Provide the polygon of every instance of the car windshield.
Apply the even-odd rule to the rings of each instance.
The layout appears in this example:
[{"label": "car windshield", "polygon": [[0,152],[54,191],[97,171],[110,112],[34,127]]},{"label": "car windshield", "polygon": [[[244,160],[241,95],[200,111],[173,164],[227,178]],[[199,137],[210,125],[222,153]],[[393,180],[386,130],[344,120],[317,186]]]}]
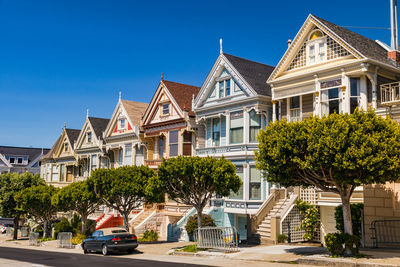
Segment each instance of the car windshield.
[{"label": "car windshield", "polygon": [[127,233],[127,231],[125,230],[120,229],[122,230],[112,230],[112,233]]}]

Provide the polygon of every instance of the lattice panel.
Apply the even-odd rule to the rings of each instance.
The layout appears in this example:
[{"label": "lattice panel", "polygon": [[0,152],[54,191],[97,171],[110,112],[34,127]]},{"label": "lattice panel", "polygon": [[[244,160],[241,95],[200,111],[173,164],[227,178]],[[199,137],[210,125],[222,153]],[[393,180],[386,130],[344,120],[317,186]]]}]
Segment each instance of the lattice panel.
[{"label": "lattice panel", "polygon": [[[298,209],[296,208],[298,207],[293,207],[293,208],[282,222],[282,234],[283,234],[289,237],[290,234],[290,242],[300,242],[305,241],[303,237],[305,233],[305,231],[303,230],[299,230],[298,227],[300,226],[301,222],[303,219],[303,215],[300,214]],[[314,232],[313,241],[319,241],[321,240],[320,233],[320,226],[318,226],[316,231]]]},{"label": "lattice panel", "polygon": [[347,56],[351,54],[345,49],[345,48],[328,36],[327,37],[327,60],[329,60]]},{"label": "lattice panel", "polygon": [[296,56],[290,65],[288,69],[289,70],[302,67],[306,65],[306,44],[303,44],[303,45],[300,49]]},{"label": "lattice panel", "polygon": [[318,194],[315,188],[316,187],[301,187],[300,190],[300,199],[309,203],[313,205],[316,205]]}]

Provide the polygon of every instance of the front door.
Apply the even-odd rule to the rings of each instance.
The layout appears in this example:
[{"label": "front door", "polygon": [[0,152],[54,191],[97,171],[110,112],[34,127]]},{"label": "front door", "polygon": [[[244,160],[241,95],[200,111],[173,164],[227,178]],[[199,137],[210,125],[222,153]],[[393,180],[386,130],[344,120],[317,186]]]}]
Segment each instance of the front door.
[{"label": "front door", "polygon": [[73,166],[67,166],[67,182],[72,182],[73,178]]}]

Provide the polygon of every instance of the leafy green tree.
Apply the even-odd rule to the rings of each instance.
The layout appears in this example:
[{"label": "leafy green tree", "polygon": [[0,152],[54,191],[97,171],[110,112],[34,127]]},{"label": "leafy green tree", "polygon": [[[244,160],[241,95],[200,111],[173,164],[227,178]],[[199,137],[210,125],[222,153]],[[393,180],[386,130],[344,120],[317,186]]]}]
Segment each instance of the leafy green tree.
[{"label": "leafy green tree", "polygon": [[259,150],[256,154],[257,167],[269,173],[268,180],[286,186],[316,186],[322,190],[339,194],[343,205],[344,232],[352,235],[352,228],[350,204],[350,198],[355,188],[364,184],[381,183],[398,180],[400,172],[400,127],[398,123],[390,119],[377,116],[372,109],[365,112],[356,110],[353,114],[332,114],[321,118],[317,117],[311,117],[300,122],[289,123],[284,120],[273,123],[258,134]]},{"label": "leafy green tree", "polygon": [[[198,224],[197,215],[190,216],[185,226],[185,229],[187,233],[189,236],[193,236],[194,233],[197,228],[198,230]],[[202,214],[202,227],[215,227],[216,225],[214,220],[210,215],[206,214]]]},{"label": "leafy green tree", "polygon": [[172,199],[179,203],[193,206],[197,212],[198,227],[201,227],[202,213],[203,209],[211,198],[216,195],[222,196],[228,196],[232,191],[237,192],[241,184],[241,180],[236,174],[236,168],[231,162],[222,157],[218,159],[210,157],[201,158],[199,157],[192,157],[178,156],[178,157],[167,159],[163,161],[158,169],[158,180],[157,182],[168,195]]},{"label": "leafy green tree", "polygon": [[146,202],[148,203],[157,202],[162,200],[162,195],[158,192],[156,184],[152,183],[150,178],[154,176],[155,172],[147,166],[126,166],[114,169],[98,169],[94,171],[89,179],[89,183],[93,183],[95,191],[98,196],[107,206],[116,210],[122,215],[125,228],[129,231],[129,215],[134,209],[139,207],[142,203]]},{"label": "leafy green tree", "polygon": [[57,207],[52,204],[52,200],[53,196],[57,193],[58,189],[51,185],[40,185],[36,186],[30,187],[18,192],[15,196],[15,199],[18,205],[18,209],[27,213],[29,217],[33,218],[35,222],[39,224],[43,224],[44,237],[47,238],[51,236],[50,233],[51,228],[49,223],[50,221],[57,211]]},{"label": "leafy green tree", "polygon": [[85,233],[88,216],[93,213],[96,209],[101,203],[100,198],[95,194],[93,184],[87,181],[75,182],[63,188],[53,197],[52,201],[53,205],[57,206],[60,210],[67,211],[73,210],[79,214],[81,218],[82,224],[81,229],[81,233]]},{"label": "leafy green tree", "polygon": [[20,218],[26,213],[24,211],[17,208],[17,204],[14,197],[18,192],[26,188],[37,185],[44,184],[44,180],[39,177],[39,175],[34,175],[28,172],[21,174],[14,173],[0,174],[0,216],[5,217],[14,218],[14,234],[13,239],[16,240],[18,235],[18,226]]}]

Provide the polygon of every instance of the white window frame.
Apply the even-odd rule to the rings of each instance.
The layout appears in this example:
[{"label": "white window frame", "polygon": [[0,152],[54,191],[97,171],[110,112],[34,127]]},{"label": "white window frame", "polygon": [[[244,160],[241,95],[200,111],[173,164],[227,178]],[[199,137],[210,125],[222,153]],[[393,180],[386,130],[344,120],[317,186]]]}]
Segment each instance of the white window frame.
[{"label": "white window frame", "polygon": [[[341,87],[343,86],[335,86],[331,87],[320,89],[320,96],[321,94],[320,103],[320,112],[321,116],[327,115],[326,116],[330,115],[329,112],[329,102],[331,101],[338,100],[338,114],[342,113],[343,111],[343,103],[344,105],[341,95]],[[331,89],[335,89],[336,87],[338,90],[338,98],[329,99],[329,92],[327,92]],[[322,106],[323,108],[323,103],[327,103],[328,105],[328,112],[327,114],[323,113]],[[328,95],[328,98],[325,100],[322,99],[322,94],[326,91]]]},{"label": "white window frame", "polygon": [[[231,83],[232,78],[228,78],[226,79],[217,81],[217,83],[218,97],[221,98],[228,97],[232,95],[232,81]],[[221,95],[221,92],[220,83],[223,83],[223,87],[222,89],[223,95]],[[227,95],[227,85],[229,82],[229,95]]]},{"label": "white window frame", "polygon": [[[302,97],[301,95],[299,96],[295,96],[288,98],[288,103],[287,103],[289,118],[288,122],[298,122],[302,120]],[[299,107],[297,108],[292,108],[291,105],[291,99],[295,97],[299,97]]]},{"label": "white window frame", "polygon": [[[308,40],[306,44],[306,65],[312,65],[320,63],[326,61],[327,57],[327,39],[326,35],[319,38],[312,40]],[[311,62],[310,48],[314,45],[314,62]],[[316,29],[309,34],[309,38],[314,32],[318,31],[323,32],[318,29]],[[323,44],[323,49],[321,49],[321,44]],[[321,55],[323,55],[323,58],[321,58]]]},{"label": "white window frame", "polygon": [[[170,115],[170,103],[165,103],[161,104],[161,116],[166,116]],[[165,104],[166,105],[168,105],[168,113],[164,113],[164,111],[167,109],[164,109]]]},{"label": "white window frame", "polygon": [[93,139],[93,135],[92,132],[87,132],[87,141],[88,143],[92,143]]},{"label": "white window frame", "polygon": [[[212,117],[211,120],[211,143],[212,147],[220,146],[221,145],[221,141],[222,125],[222,121],[221,117]],[[218,119],[219,121],[219,144],[217,145],[215,144],[213,135],[214,133],[214,119]]]},{"label": "white window frame", "polygon": [[[124,118],[120,118],[118,121],[119,126],[118,129],[121,130],[125,130],[126,128],[126,119]],[[124,121],[124,125],[122,127],[122,121]]]}]

